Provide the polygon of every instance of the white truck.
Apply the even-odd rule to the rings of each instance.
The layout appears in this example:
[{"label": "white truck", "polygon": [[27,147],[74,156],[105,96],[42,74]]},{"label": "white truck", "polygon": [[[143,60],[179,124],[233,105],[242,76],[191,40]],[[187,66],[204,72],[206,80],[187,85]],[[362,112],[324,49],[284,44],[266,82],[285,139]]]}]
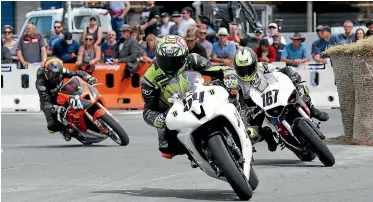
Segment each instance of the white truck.
[{"label": "white truck", "polygon": [[[94,16],[97,20],[97,24],[102,27],[104,35],[106,37],[107,32],[112,29],[111,24],[111,18],[106,9],[81,7],[72,9],[70,2],[67,2],[67,9],[65,13],[63,8],[46,10],[34,11],[29,12],[25,16],[26,19],[19,33],[17,40],[25,33],[25,29],[28,22],[33,22],[36,27],[36,31],[43,36],[47,40],[50,36],[54,34],[54,22],[59,21],[64,22],[64,26],[67,30],[73,34],[73,39],[81,43],[81,36],[84,30],[89,24],[89,17]],[[63,19],[64,14],[64,21]]]}]

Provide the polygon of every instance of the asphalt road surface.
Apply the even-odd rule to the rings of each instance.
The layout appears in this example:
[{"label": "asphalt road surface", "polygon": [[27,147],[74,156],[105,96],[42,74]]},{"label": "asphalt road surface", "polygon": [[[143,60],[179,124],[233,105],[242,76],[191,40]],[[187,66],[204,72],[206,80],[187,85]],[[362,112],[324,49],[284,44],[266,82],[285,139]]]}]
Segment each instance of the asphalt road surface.
[{"label": "asphalt road surface", "polygon": [[[63,202],[72,201],[136,201],[140,202],[155,201],[175,202],[182,201],[233,201],[238,199],[228,183],[208,177],[200,169],[192,169],[189,162],[185,156],[178,156],[171,160],[161,158],[157,148],[157,137],[154,129],[148,126],[143,122],[141,114],[133,115],[117,115],[130,137],[131,141],[129,146],[125,147],[118,146],[109,139],[99,144],[91,146],[83,146],[74,139],[66,143],[58,133],[51,135],[47,133],[44,116],[40,114],[24,115],[8,115],[2,114],[1,144],[2,150],[2,200],[15,202],[20,201],[59,201]],[[286,149],[272,153],[267,150],[265,143],[259,143],[255,155],[255,169],[260,181],[259,185],[251,201],[293,201],[297,202],[334,201],[373,201],[373,148],[366,147],[333,145],[329,146],[336,159],[335,167],[325,168],[317,159],[313,162],[302,163],[290,152]],[[342,132],[339,110],[329,111],[332,119],[322,127],[327,137],[338,136]]]}]

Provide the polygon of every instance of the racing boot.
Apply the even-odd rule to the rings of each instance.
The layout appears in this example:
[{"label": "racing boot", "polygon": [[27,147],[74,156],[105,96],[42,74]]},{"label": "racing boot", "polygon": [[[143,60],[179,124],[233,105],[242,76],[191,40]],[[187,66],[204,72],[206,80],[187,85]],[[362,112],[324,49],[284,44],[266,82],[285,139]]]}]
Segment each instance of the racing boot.
[{"label": "racing boot", "polygon": [[158,129],[158,133],[159,147],[160,152],[162,153],[161,156],[168,159],[172,159],[174,156],[171,151],[169,141],[166,136],[166,129],[164,128],[160,129]]},{"label": "racing boot", "polygon": [[320,110],[316,108],[311,104],[310,108],[311,116],[312,117],[313,117],[319,120],[319,121],[323,121],[324,122],[329,120],[329,116],[326,112],[320,111]]},{"label": "racing boot", "polygon": [[277,145],[278,145],[275,139],[274,134],[276,133],[273,133],[271,129],[268,127],[261,127],[260,129],[260,133],[263,137],[264,135],[264,140],[266,141],[268,148],[269,151],[273,152],[277,150]]},{"label": "racing boot", "polygon": [[258,127],[256,126],[252,126],[250,127],[246,127],[246,130],[247,134],[249,137],[251,141],[252,145],[256,144],[256,143],[261,141],[262,140],[262,136],[260,135],[258,131]]},{"label": "racing boot", "polygon": [[189,159],[191,163],[191,167],[193,168],[197,168],[198,166],[198,165],[192,157],[188,154],[188,159]]},{"label": "racing boot", "polygon": [[70,141],[72,136],[71,133],[67,130],[69,129],[65,129],[59,132],[63,135],[63,136],[65,140],[66,141]]}]

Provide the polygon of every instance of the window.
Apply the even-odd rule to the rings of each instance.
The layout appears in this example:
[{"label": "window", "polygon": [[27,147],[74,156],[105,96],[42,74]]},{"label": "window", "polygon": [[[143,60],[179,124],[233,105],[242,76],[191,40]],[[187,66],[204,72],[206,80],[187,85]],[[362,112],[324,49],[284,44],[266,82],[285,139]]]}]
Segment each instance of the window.
[{"label": "window", "polygon": [[46,35],[50,35],[51,34],[52,20],[52,16],[42,16],[38,17],[33,17],[28,21],[34,23],[36,27],[36,32],[40,34],[44,37],[46,37]]},{"label": "window", "polygon": [[[89,15],[85,15],[87,16],[75,16],[73,21],[74,25],[73,26],[77,29],[85,29],[88,25],[89,27],[89,20],[91,16]],[[94,16],[97,20],[97,25],[100,26],[101,26],[100,20],[99,16]]]}]

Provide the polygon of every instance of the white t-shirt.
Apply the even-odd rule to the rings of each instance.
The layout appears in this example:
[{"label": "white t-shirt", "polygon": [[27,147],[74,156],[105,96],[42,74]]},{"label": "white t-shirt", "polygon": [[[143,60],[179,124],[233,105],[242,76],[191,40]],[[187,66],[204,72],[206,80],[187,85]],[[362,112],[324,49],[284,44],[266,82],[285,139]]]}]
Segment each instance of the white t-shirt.
[{"label": "white t-shirt", "polygon": [[169,34],[170,27],[174,25],[176,23],[172,22],[169,22],[167,25],[167,27],[164,23],[160,28],[160,35],[159,33],[158,37],[162,37],[166,35],[170,35]]},{"label": "white t-shirt", "polygon": [[190,25],[196,24],[196,22],[194,21],[195,20],[191,18],[187,20],[181,19],[181,21],[180,25],[179,30],[178,30],[181,35],[184,35]]}]

